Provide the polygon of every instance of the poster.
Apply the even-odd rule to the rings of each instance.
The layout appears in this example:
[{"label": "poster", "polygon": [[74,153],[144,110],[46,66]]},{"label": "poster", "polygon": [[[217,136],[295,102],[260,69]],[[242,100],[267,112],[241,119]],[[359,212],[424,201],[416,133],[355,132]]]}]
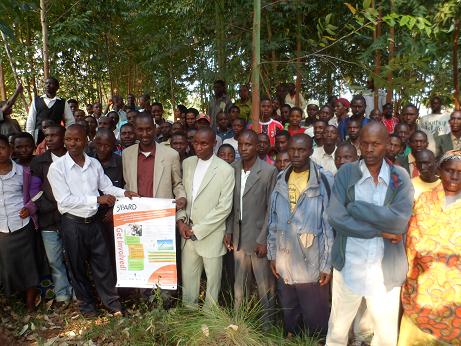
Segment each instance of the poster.
[{"label": "poster", "polygon": [[159,288],[173,290],[177,288],[175,225],[175,215],[176,211],[174,199],[142,198],[119,198],[114,207],[114,233],[116,260],[117,287]]}]

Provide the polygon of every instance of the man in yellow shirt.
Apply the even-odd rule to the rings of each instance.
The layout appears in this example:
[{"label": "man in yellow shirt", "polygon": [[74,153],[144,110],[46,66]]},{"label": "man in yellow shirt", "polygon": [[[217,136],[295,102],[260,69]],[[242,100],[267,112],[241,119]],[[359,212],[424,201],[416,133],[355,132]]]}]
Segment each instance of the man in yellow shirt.
[{"label": "man in yellow shirt", "polygon": [[417,152],[415,156],[416,166],[420,174],[419,176],[412,178],[412,183],[415,190],[415,202],[421,193],[432,190],[434,188],[440,183],[440,180],[436,174],[437,167],[434,154],[433,152],[427,149],[424,149],[418,152]]}]

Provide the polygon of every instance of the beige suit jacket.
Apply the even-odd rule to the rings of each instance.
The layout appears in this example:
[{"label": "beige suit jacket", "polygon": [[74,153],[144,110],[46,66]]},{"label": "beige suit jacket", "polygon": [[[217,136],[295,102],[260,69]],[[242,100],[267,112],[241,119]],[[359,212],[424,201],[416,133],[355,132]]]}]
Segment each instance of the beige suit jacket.
[{"label": "beige suit jacket", "polygon": [[183,161],[183,167],[184,185],[187,196],[187,206],[186,211],[187,215],[192,222],[192,229],[197,239],[196,241],[182,239],[182,248],[186,241],[191,242],[198,254],[203,257],[208,258],[218,257],[223,255],[227,252],[223,242],[226,226],[226,220],[232,209],[233,191],[235,182],[234,173],[234,169],[224,161],[213,154],[211,163],[204,177],[194,201],[192,201],[192,189],[195,170],[198,160],[196,156],[190,157]]},{"label": "beige suit jacket", "polygon": [[[179,155],[175,150],[161,144],[156,144],[153,178],[153,186],[154,198],[163,198],[172,199],[186,197],[185,189],[182,183]],[[135,144],[125,149],[122,153],[123,172],[125,183],[125,190],[138,192],[138,177],[137,164],[139,149],[139,144]],[[152,174],[152,172],[140,172],[140,174]]]}]

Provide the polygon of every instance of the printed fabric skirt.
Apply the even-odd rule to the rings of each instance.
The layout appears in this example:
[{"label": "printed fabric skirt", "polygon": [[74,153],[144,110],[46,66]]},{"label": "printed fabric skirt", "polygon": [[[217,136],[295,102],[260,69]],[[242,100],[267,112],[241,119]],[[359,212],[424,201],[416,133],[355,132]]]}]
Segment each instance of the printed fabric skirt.
[{"label": "printed fabric skirt", "polygon": [[41,272],[40,267],[40,258],[39,249],[37,245],[37,234],[31,222],[19,230],[9,233],[0,233],[0,284],[5,294],[10,295],[14,293],[23,292],[27,289],[39,285]]}]

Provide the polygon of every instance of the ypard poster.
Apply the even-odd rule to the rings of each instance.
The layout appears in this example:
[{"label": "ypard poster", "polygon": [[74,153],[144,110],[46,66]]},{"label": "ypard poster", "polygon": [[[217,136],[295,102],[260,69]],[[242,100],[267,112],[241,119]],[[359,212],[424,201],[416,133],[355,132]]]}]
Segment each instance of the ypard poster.
[{"label": "ypard poster", "polygon": [[173,199],[144,198],[119,198],[114,207],[114,233],[116,260],[117,287],[160,288],[173,290],[177,288],[176,255],[175,230],[175,205]]}]

